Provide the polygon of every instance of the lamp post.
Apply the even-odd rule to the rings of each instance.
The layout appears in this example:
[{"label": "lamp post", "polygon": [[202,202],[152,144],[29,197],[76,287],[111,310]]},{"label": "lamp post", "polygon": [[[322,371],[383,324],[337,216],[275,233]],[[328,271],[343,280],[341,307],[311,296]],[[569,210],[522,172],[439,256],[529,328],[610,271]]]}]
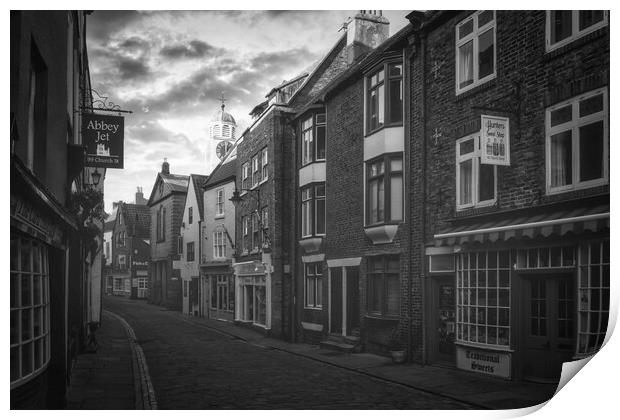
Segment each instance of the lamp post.
[{"label": "lamp post", "polygon": [[240,192],[256,193],[256,208],[252,211],[256,213],[256,214],[260,229],[263,234],[263,244],[262,248],[266,251],[270,250],[271,245],[271,241],[269,236],[264,227],[262,216],[260,209],[261,202],[260,195],[260,189],[247,189],[243,188],[239,189],[235,188],[232,196],[229,200],[236,206],[240,203],[244,201],[244,197],[241,196]]}]

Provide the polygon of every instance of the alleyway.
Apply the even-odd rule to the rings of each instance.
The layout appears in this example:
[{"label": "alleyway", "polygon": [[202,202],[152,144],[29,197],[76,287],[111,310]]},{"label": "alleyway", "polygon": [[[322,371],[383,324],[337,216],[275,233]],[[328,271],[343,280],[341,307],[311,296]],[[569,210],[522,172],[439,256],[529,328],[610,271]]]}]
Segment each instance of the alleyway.
[{"label": "alleyway", "polygon": [[466,409],[471,407],[458,402],[376,379],[365,375],[279,351],[259,347],[183,321],[177,314],[143,302],[121,298],[106,298],[103,305],[106,309],[123,317],[131,325],[144,352],[160,409]]}]

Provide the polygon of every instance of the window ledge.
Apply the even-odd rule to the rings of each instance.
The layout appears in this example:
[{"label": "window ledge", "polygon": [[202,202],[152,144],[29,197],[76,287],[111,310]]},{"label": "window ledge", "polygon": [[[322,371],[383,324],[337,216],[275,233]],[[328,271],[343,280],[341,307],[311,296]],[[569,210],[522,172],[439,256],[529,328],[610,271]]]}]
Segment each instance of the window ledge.
[{"label": "window ledge", "polygon": [[308,306],[304,306],[304,310],[321,311],[322,311],[322,307],[321,306],[315,307]]},{"label": "window ledge", "polygon": [[550,49],[546,50],[544,57],[544,61],[549,61],[559,57],[569,52],[593,41],[609,33],[609,25],[605,24],[604,26],[591,32],[581,36],[567,43],[558,47],[549,47]]},{"label": "window ledge", "polygon": [[475,85],[467,90],[456,93],[455,98],[456,102],[463,100],[472,96],[480,92],[488,89],[497,85],[497,75],[489,80],[480,84]]},{"label": "window ledge", "polygon": [[364,137],[367,137],[379,132],[384,129],[394,127],[401,127],[403,126],[403,122],[401,120],[400,122],[388,123],[383,124],[382,126],[371,130],[367,130]]},{"label": "window ledge", "polygon": [[322,243],[323,239],[323,237],[318,237],[314,236],[316,237],[311,237],[303,238],[299,240],[299,245],[303,248],[306,253],[309,253],[318,251]]},{"label": "window ledge", "polygon": [[382,225],[369,227],[365,227],[364,231],[367,237],[371,240],[373,244],[383,244],[392,243],[397,232],[398,228],[398,224],[388,224]]},{"label": "window ledge", "polygon": [[263,179],[262,181],[260,181],[258,185],[261,185],[265,183],[270,179],[268,178]]},{"label": "window ledge", "polygon": [[225,218],[225,214],[223,213],[221,214],[216,214],[214,217],[214,219],[221,219]]}]

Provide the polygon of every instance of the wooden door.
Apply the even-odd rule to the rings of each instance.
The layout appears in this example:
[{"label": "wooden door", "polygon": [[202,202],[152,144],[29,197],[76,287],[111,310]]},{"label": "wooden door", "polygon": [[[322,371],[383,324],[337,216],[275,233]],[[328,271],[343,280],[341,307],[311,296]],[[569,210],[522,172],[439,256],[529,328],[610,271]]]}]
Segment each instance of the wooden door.
[{"label": "wooden door", "polygon": [[359,271],[358,267],[346,267],[346,290],[347,294],[346,317],[346,334],[351,336],[355,329],[359,328],[360,322],[359,299]]},{"label": "wooden door", "polygon": [[338,334],[342,334],[343,309],[342,300],[343,302],[342,277],[342,267],[330,268],[330,333]]},{"label": "wooden door", "polygon": [[432,296],[431,320],[432,330],[430,331],[431,345],[431,360],[434,362],[443,362],[454,363],[456,352],[455,344],[456,322],[456,302],[455,281],[454,276],[448,276],[446,277],[438,277],[431,280],[432,284],[432,288],[431,292]]}]

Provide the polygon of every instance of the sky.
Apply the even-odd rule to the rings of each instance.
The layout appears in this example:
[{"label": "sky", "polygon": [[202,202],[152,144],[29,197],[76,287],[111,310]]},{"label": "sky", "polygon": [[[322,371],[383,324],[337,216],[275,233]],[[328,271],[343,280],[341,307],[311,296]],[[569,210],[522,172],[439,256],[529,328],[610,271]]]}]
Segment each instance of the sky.
[{"label": "sky", "polygon": [[[270,89],[306,70],[324,56],[342,35],[339,30],[348,17],[353,17],[358,11],[258,11],[237,10],[233,11],[96,11],[89,16],[87,26],[87,44],[92,88],[122,108],[134,112],[125,116],[124,169],[108,169],[105,180],[105,211],[111,212],[114,201],[134,202],[136,187],[141,186],[147,199],[165,156],[169,162],[171,173],[180,174],[194,173],[208,175],[218,162],[215,152],[216,142],[208,138],[208,126],[220,106],[222,93],[226,99],[226,111],[233,115],[238,125],[237,134],[250,125],[249,111],[264,100]],[[383,11],[390,22],[390,36],[409,23],[405,16],[409,11]]]}]

